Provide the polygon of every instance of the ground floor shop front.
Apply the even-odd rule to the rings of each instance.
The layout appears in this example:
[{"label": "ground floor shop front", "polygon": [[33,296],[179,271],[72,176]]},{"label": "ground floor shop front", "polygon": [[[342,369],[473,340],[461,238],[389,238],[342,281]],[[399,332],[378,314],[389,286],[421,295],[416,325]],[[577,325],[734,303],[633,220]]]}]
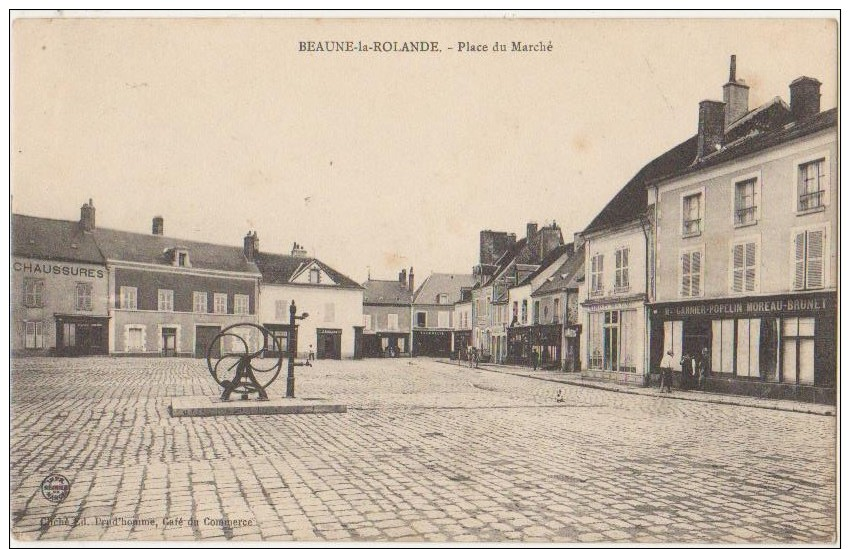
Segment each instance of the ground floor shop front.
[{"label": "ground floor shop front", "polygon": [[585,361],[586,367],[582,368],[582,377],[635,385],[644,385],[649,382],[645,355],[646,325],[645,300],[643,295],[599,299],[583,303],[586,332],[587,348],[585,352]]},{"label": "ground floor shop front", "polygon": [[534,325],[507,327],[507,362],[513,364],[535,366],[546,369],[560,369],[562,365],[562,350],[563,328],[562,324],[538,324]]},{"label": "ground floor shop front", "polygon": [[422,329],[414,328],[412,335],[412,356],[423,356],[449,358],[452,356],[453,344],[453,331],[450,329]]},{"label": "ground floor shop front", "polygon": [[814,402],[835,403],[837,352],[837,307],[836,292],[807,293],[652,304],[650,308],[650,360],[654,374],[665,352],[672,349],[674,355],[674,372],[681,373],[681,357],[707,356],[708,361],[706,390],[751,395],[769,398],[792,398]]},{"label": "ground floor shop front", "polygon": [[410,334],[406,332],[402,332],[384,331],[385,332],[363,333],[363,352],[365,357],[375,358],[386,357],[410,356]]}]

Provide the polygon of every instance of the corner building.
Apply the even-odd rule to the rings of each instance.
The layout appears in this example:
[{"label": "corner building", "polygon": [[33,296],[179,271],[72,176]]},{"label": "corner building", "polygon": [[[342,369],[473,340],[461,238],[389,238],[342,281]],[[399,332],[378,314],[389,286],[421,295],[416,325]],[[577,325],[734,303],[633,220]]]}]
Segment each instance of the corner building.
[{"label": "corner building", "polygon": [[92,236],[94,209],[90,203],[82,206],[80,221],[55,220],[14,214],[11,220],[11,234],[10,349],[13,356],[56,356],[104,355],[108,353],[109,327],[108,293],[108,277],[106,263]]}]

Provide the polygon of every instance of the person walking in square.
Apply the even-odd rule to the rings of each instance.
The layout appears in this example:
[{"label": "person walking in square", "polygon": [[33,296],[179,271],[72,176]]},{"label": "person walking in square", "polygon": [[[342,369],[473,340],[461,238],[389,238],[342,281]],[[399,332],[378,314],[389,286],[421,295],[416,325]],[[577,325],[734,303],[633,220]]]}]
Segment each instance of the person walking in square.
[{"label": "person walking in square", "polygon": [[660,392],[663,392],[672,393],[672,382],[673,354],[673,350],[668,350],[662,360],[660,365],[661,371],[661,385]]}]

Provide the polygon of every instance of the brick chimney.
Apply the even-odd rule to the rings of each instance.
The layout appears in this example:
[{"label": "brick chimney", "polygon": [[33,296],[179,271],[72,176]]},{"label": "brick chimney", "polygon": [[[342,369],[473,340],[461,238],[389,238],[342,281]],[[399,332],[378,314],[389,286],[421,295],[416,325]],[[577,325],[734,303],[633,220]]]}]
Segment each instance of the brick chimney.
[{"label": "brick chimney", "polygon": [[813,78],[802,76],[793,81],[789,86],[790,90],[790,106],[793,116],[798,120],[804,120],[819,113],[820,111],[820,92],[821,82]]},{"label": "brick chimney", "polygon": [[152,221],[152,235],[164,235],[164,218],[161,216],[155,216]]},{"label": "brick chimney", "polygon": [[527,242],[530,242],[531,240],[537,232],[537,227],[538,227],[537,223],[530,222],[528,223],[527,224],[527,230],[526,234]]},{"label": "brick chimney", "polygon": [[748,111],[748,98],[749,88],[743,80],[737,80],[736,75],[736,56],[732,54],[730,62],[730,69],[729,80],[723,87],[723,99],[725,103],[725,114],[724,121],[727,128],[733,123],[745,115]]},{"label": "brick chimney", "polygon": [[305,248],[294,241],[292,250],[290,255],[297,257],[307,257],[307,252]]},{"label": "brick chimney", "polygon": [[719,150],[723,143],[725,114],[725,105],[722,101],[704,100],[699,105],[698,138],[698,145],[697,157],[701,158]]},{"label": "brick chimney", "polygon": [[563,239],[560,227],[553,221],[551,225],[544,226],[541,230],[540,243],[540,262],[559,246],[563,244]]},{"label": "brick chimney", "polygon": [[398,276],[399,284],[403,289],[406,288],[407,280],[407,273],[406,269],[402,269],[399,273]]},{"label": "brick chimney", "polygon": [[95,228],[95,208],[92,199],[90,198],[87,204],[84,203],[81,208],[80,226],[84,232],[92,232]]},{"label": "brick chimney", "polygon": [[414,270],[412,266],[411,266],[409,271],[408,286],[408,290],[412,292],[413,290],[414,292]]},{"label": "brick chimney", "polygon": [[255,262],[257,255],[259,252],[259,242],[257,234],[255,231],[251,231],[243,238],[243,253],[248,262]]}]

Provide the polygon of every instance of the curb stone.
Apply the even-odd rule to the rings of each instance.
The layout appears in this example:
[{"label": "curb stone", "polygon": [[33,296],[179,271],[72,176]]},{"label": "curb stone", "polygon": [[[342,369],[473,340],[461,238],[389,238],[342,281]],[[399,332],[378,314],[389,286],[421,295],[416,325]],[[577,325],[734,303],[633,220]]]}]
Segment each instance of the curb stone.
[{"label": "curb stone", "polygon": [[[788,405],[783,406],[781,401],[759,402],[737,401],[729,399],[741,398],[734,395],[725,395],[727,399],[711,398],[690,398],[686,396],[669,394],[665,396],[655,392],[650,393],[631,389],[621,385],[603,386],[603,385],[573,380],[542,377],[531,373],[510,371],[488,364],[479,364],[478,368],[485,371],[551,382],[579,387],[583,387],[618,393],[629,394],[640,396],[716,404],[799,413],[832,417],[836,415],[833,407],[826,405],[815,405],[825,408],[821,410],[796,408]],[[440,363],[461,367],[464,365],[445,360],[436,360]]]}]

